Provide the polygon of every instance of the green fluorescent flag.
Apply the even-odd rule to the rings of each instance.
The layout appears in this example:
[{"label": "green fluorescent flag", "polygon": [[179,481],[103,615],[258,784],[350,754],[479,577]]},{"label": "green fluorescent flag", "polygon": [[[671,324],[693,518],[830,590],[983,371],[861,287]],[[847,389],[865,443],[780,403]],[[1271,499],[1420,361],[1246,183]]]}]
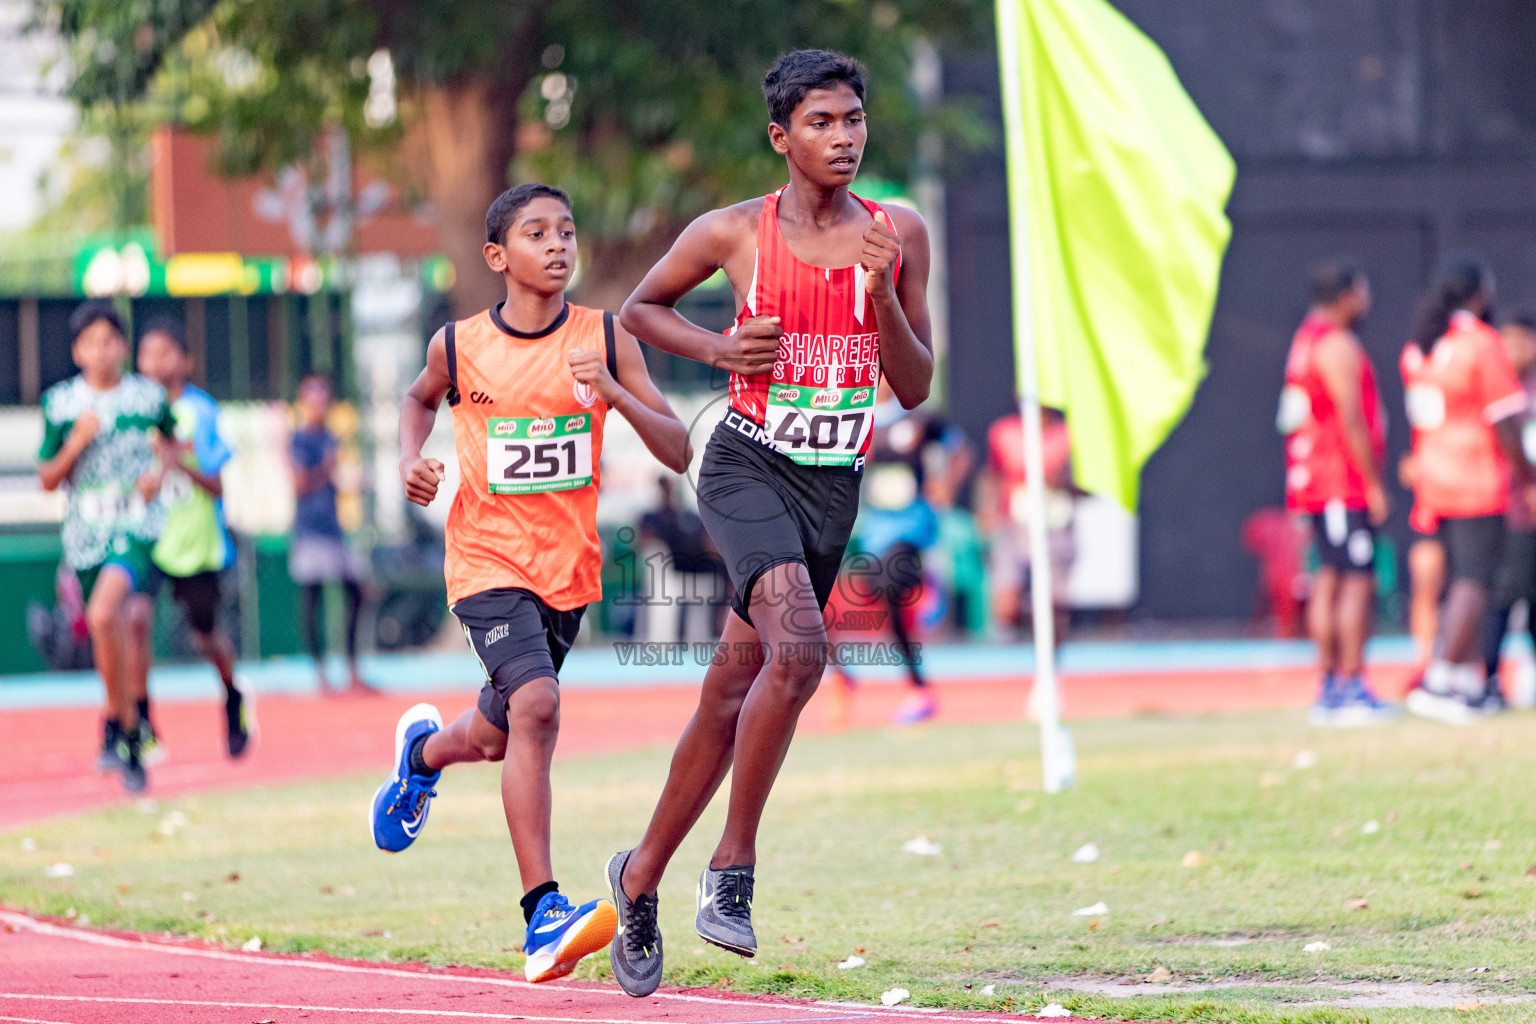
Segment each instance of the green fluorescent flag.
[{"label": "green fluorescent flag", "polygon": [[1009,178],[1016,339],[1021,366],[1032,346],[1038,362],[1040,402],[1066,412],[1072,437],[1074,476],[1079,486],[1135,509],[1140,469],[1184,414],[1205,371],[1203,351],[1230,225],[1223,211],[1236,174],[1232,159],[1183,88],[1160,49],[1105,0],[996,0]]}]

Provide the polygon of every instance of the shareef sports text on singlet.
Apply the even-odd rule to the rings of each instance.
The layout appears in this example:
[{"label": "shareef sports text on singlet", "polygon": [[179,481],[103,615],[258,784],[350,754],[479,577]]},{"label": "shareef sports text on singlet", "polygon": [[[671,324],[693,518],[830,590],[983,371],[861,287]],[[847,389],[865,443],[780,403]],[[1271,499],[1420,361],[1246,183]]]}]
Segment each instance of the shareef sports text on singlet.
[{"label": "shareef sports text on singlet", "polygon": [[[799,465],[819,467],[860,467],[868,450],[873,429],[873,414],[880,371],[879,335],[862,265],[832,268],[809,265],[795,256],[781,234],[777,214],[783,190],[765,196],[759,215],[753,277],[735,326],[754,316],[779,316],[782,331],[772,372],[757,376],[731,375],[731,406],[764,429],[761,440]],[[854,197],[872,216],[883,211],[879,205]],[[892,274],[900,275],[899,258]]]},{"label": "shareef sports text on singlet", "polygon": [[852,466],[864,452],[873,426],[875,386],[879,376],[877,333],[842,336],[784,336],[769,385],[765,413],[765,428],[775,448],[798,464],[816,466]]}]

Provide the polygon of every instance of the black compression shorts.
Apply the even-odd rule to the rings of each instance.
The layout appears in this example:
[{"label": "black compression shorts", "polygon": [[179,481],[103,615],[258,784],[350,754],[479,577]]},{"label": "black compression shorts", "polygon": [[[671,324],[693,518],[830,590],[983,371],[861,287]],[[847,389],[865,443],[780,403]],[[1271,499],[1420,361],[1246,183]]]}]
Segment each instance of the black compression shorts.
[{"label": "black compression shorts", "polygon": [[206,571],[183,577],[167,574],[157,566],[152,566],[143,591],[153,596],[158,594],[165,581],[170,581],[173,598],[183,609],[189,625],[195,633],[206,636],[214,631],[221,599],[220,572]]},{"label": "black compression shorts", "polygon": [[[706,447],[697,477],[698,513],[722,558],[734,588],[732,607],[743,620],[752,623],[748,610],[758,578],[774,566],[797,561],[806,565],[818,607],[824,608],[836,582],[858,508],[861,469],[801,466],[757,440],[763,429],[733,409],[719,422]],[[768,599],[787,601],[792,595],[776,595]]]},{"label": "black compression shorts", "polygon": [[507,705],[515,691],[539,677],[558,679],[557,674],[578,633],[585,606],[565,611],[550,608],[539,596],[522,588],[497,588],[467,596],[450,607],[460,624],[487,677],[476,705],[484,718],[501,732],[509,732]]},{"label": "black compression shorts", "polygon": [[1372,573],[1374,569],[1375,532],[1365,511],[1347,509],[1340,503],[1312,515],[1315,542],[1320,564],[1341,573]]}]

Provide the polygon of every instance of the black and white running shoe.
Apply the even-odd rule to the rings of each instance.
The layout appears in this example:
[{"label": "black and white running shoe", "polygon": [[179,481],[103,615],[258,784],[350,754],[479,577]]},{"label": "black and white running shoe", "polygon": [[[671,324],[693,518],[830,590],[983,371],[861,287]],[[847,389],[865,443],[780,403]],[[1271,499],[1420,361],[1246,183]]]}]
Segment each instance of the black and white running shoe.
[{"label": "black and white running shoe", "polygon": [[622,883],[623,870],[631,851],[622,851],[613,855],[608,864],[607,876],[618,917],[618,928],[610,947],[610,962],[615,978],[624,992],[633,997],[646,997],[656,990],[661,979],[663,966],[662,939],[657,922],[658,899],[642,894],[631,900],[625,893]]},{"label": "black and white running shoe", "polygon": [[706,866],[700,878],[697,896],[696,932],[704,941],[745,957],[754,957],[757,947],[751,920],[751,903],[753,898],[754,870],[752,864],[715,870]]}]

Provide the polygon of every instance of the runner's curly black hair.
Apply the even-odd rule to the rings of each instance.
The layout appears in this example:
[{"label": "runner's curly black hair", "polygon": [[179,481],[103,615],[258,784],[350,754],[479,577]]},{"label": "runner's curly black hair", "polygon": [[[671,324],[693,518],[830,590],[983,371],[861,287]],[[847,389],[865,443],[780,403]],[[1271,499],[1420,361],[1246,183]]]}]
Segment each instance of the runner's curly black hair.
[{"label": "runner's curly black hair", "polygon": [[519,185],[504,191],[491,204],[486,214],[486,233],[488,242],[500,245],[505,244],[507,233],[520,211],[536,198],[546,197],[556,199],[570,209],[571,203],[569,196],[564,190],[546,184],[534,182]]},{"label": "runner's curly black hair", "polygon": [[867,71],[863,64],[855,59],[837,52],[815,49],[792,51],[779,57],[764,76],[762,89],[773,122],[787,129],[793,112],[811,90],[830,88],[839,83],[846,83],[860,100],[864,101]]}]

